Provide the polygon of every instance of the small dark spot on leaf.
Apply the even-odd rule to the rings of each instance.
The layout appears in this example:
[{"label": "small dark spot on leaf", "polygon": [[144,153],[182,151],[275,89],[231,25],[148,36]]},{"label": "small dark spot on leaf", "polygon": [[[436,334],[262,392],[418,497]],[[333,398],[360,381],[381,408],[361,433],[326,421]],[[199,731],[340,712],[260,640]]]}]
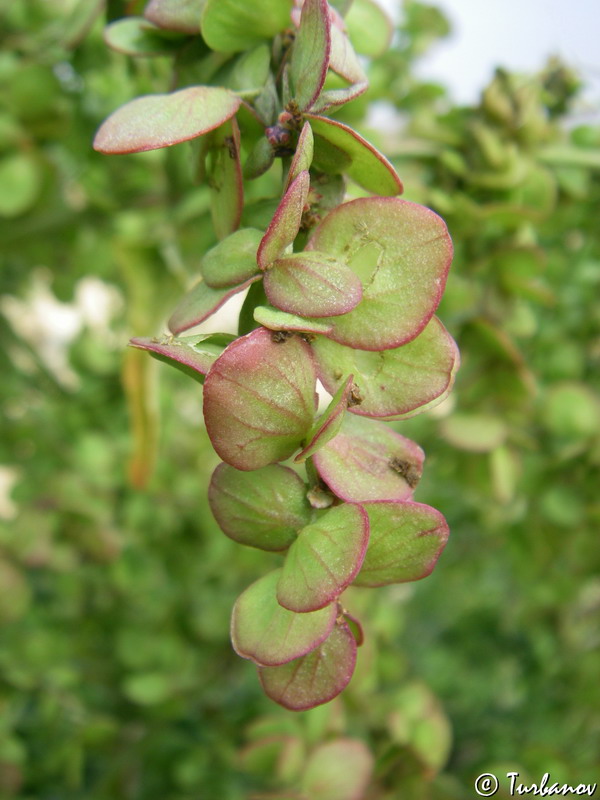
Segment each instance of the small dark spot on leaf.
[{"label": "small dark spot on leaf", "polygon": [[314,334],[307,332],[303,332],[298,335],[301,339],[309,344],[313,342],[316,338],[315,334]]},{"label": "small dark spot on leaf", "polygon": [[336,381],[342,378],[343,372],[337,369],[333,371],[333,376]]},{"label": "small dark spot on leaf", "polygon": [[237,156],[237,150],[235,142],[232,136],[224,136],[224,144],[228,151],[229,155],[231,159],[235,160]]},{"label": "small dark spot on leaf", "polygon": [[362,404],[363,398],[361,391],[357,384],[352,384],[349,395],[348,402],[348,406],[351,407]]},{"label": "small dark spot on leaf", "polygon": [[410,487],[414,489],[420,480],[421,474],[417,466],[413,463],[396,457],[391,457],[389,464],[390,468],[401,476],[407,483]]},{"label": "small dark spot on leaf", "polygon": [[271,339],[274,343],[278,344],[283,343],[289,339],[293,334],[289,331],[273,331],[271,334]]}]

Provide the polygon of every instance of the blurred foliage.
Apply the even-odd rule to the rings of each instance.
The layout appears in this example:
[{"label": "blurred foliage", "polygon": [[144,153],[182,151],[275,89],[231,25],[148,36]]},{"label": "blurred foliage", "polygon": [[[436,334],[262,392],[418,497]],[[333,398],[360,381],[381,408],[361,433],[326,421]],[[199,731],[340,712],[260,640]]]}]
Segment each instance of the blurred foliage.
[{"label": "blurred foliage", "polygon": [[[188,147],[106,160],[91,150],[92,133],[112,109],[139,93],[164,90],[169,80],[169,59],[136,60],[108,51],[102,40],[103,4],[87,0],[35,0],[4,5],[0,11],[0,250],[2,254],[2,431],[0,454],[0,797],[45,800],[196,800],[200,798],[295,797],[335,741],[356,764],[356,739],[366,743],[376,762],[368,799],[473,797],[472,781],[479,772],[516,770],[534,780],[549,770],[556,781],[592,780],[600,745],[600,594],[598,530],[600,299],[600,127],[565,125],[580,87],[569,69],[553,61],[539,76],[522,78],[499,71],[475,108],[451,108],[443,89],[414,79],[413,61],[449,28],[437,9],[408,1],[394,47],[369,67],[373,98],[396,109],[406,124],[401,134],[387,135],[409,197],[430,206],[447,218],[457,255],[440,314],[461,346],[463,365],[453,397],[438,411],[397,425],[423,443],[430,464],[416,498],[445,511],[453,537],[432,579],[371,594],[353,588],[349,606],[369,616],[370,635],[360,651],[357,673],[343,700],[294,716],[263,698],[251,667],[236,660],[228,641],[229,612],[236,595],[264,568],[264,555],[237,547],[217,531],[206,504],[206,482],[216,462],[201,427],[199,388],[172,370],[158,370],[143,353],[122,350],[128,336],[152,334],[189,281],[199,257],[212,243],[207,190],[190,186]],[[367,112],[364,96],[339,113],[356,123]],[[110,19],[135,10],[111,1]]]}]

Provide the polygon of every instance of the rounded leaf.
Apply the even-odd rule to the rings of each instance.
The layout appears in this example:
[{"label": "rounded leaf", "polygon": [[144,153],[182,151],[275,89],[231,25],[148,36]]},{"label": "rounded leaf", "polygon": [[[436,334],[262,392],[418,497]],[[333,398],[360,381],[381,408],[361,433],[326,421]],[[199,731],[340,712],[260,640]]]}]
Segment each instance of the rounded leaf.
[{"label": "rounded leaf", "polygon": [[205,0],[150,0],[144,11],[144,16],[157,26],[168,30],[191,34],[199,34],[200,26],[200,19]]},{"label": "rounded leaf", "polygon": [[299,530],[311,522],[312,510],[306,498],[307,487],[294,471],[280,465],[271,465],[251,472],[241,471],[222,463],[214,470],[209,487],[208,498],[212,513],[225,534],[239,543],[271,551],[284,550],[295,540]]},{"label": "rounded leaf", "polygon": [[350,409],[352,413],[364,416],[387,418],[408,416],[420,410],[427,410],[447,395],[453,383],[459,360],[458,350],[455,343],[438,319],[434,318],[416,339],[400,347],[380,352],[355,350],[336,343],[322,336],[312,342],[320,380],[330,393],[334,393],[349,373],[354,374],[354,380],[359,390],[360,402]]},{"label": "rounded leaf", "polygon": [[130,344],[136,348],[148,351],[157,360],[168,363],[201,383],[205,382],[204,377],[214,362],[221,354],[226,346],[235,338],[228,334],[204,334],[179,338],[165,337],[161,339],[137,337],[131,340]]},{"label": "rounded leaf", "polygon": [[292,314],[317,318],[335,316],[350,312],[360,301],[363,295],[361,282],[355,273],[343,263],[334,257],[312,251],[294,253],[276,260],[267,271],[264,278],[265,293],[272,304],[282,310]]},{"label": "rounded leaf", "polygon": [[253,0],[252,4],[245,0],[207,0],[202,16],[201,25],[202,36],[211,49],[222,52],[235,52],[249,49],[274,36],[289,26],[292,4],[291,0]]},{"label": "rounded leaf", "polygon": [[317,611],[304,614],[298,614],[282,607],[276,600],[276,587],[281,571],[275,570],[254,583],[239,596],[233,608],[231,623],[231,638],[234,649],[241,656],[264,666],[278,666],[299,658],[318,647],[329,635],[335,624],[338,609],[335,604]]},{"label": "rounded leaf", "polygon": [[406,502],[400,503],[384,501],[365,503],[363,507],[369,516],[370,530],[369,546],[360,572],[354,581],[355,586],[372,587],[418,580],[430,574],[448,538],[449,530],[444,517],[436,509],[420,503]]},{"label": "rounded leaf", "polygon": [[[331,633],[325,642],[303,657],[277,667],[262,667],[258,670],[261,683],[266,694],[277,703],[290,710],[298,711],[306,710],[330,701],[340,693],[348,684],[353,674],[356,661],[356,642],[347,624],[342,622],[335,625]],[[323,612],[310,612],[314,614]]]},{"label": "rounded leaf", "polygon": [[236,294],[248,288],[250,284],[259,279],[258,275],[236,286],[220,289],[213,289],[203,280],[199,281],[182,299],[177,305],[168,322],[168,329],[175,334],[179,334],[196,326],[212,315],[229,299]]},{"label": "rounded leaf", "polygon": [[346,738],[339,738],[321,745],[312,753],[306,764],[302,781],[303,793],[311,800],[362,800],[369,786],[374,764],[373,757],[363,741]]},{"label": "rounded leaf", "polygon": [[389,48],[394,30],[394,26],[392,21],[384,10],[373,0],[354,0],[345,18],[345,22],[351,40],[358,53],[374,58],[383,55]]},{"label": "rounded leaf", "polygon": [[183,40],[179,38],[168,38],[158,29],[145,19],[140,17],[128,17],[117,20],[106,26],[103,35],[105,43],[112,49],[118,52],[133,56],[150,56],[171,54],[179,48]]},{"label": "rounded leaf", "polygon": [[313,462],[320,476],[334,494],[345,501],[359,503],[378,500],[402,501],[410,498],[422,474],[424,453],[417,444],[395,432],[382,423],[347,414],[344,418],[340,432],[330,441],[313,455]]},{"label": "rounded leaf", "polygon": [[345,504],[330,509],[314,523],[304,528],[289,548],[277,587],[277,598],[280,604],[289,609],[302,613],[317,610],[332,603],[351,582],[361,567],[369,539],[369,528],[367,515],[359,505]]},{"label": "rounded leaf", "polygon": [[331,45],[329,10],[327,0],[305,0],[302,9],[300,23],[292,48],[290,67],[290,75],[293,91],[293,96],[300,110],[308,109],[320,94],[328,70]]},{"label": "rounded leaf", "polygon": [[384,350],[397,347],[415,338],[425,327],[437,308],[444,289],[452,257],[452,244],[444,221],[428,208],[397,198],[372,197],[353,200],[330,212],[317,228],[307,246],[307,250],[317,250],[337,256],[356,272],[363,286],[363,300],[353,311],[336,319],[330,337],[339,343],[366,350]]},{"label": "rounded leaf", "polygon": [[254,310],[254,319],[261,325],[274,331],[295,331],[311,333],[328,333],[331,329],[331,324],[327,323],[321,323],[317,320],[308,320],[296,315],[289,314],[278,309],[274,309],[269,306],[257,306]]},{"label": "rounded leaf", "polygon": [[204,390],[204,414],[208,434],[216,451],[224,461],[240,470],[252,470],[289,458],[301,444],[312,424],[316,407],[316,375],[310,348],[306,342],[294,335],[281,341],[278,336],[262,327],[233,342],[213,365],[206,378]]},{"label": "rounded leaf", "polygon": [[200,136],[218,127],[235,114],[241,102],[240,98],[224,88],[204,86],[193,86],[168,94],[149,95],[137,98],[118,109],[101,125],[94,140],[94,150],[109,154],[122,154],[146,151],[169,146]]},{"label": "rounded leaf", "polygon": [[234,232],[206,253],[201,261],[201,270],[206,284],[211,288],[218,289],[235,286],[255,276],[259,272],[256,260],[256,253],[263,234],[258,229],[250,228],[244,228]]}]

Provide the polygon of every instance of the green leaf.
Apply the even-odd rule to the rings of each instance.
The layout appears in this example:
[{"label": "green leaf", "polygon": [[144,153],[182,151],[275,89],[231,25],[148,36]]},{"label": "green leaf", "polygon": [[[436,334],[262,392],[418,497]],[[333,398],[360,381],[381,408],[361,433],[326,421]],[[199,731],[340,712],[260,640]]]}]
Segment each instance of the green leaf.
[{"label": "green leaf", "polygon": [[368,197],[346,203],[329,213],[316,229],[305,249],[330,253],[346,263],[359,277],[363,287],[363,300],[353,311],[331,320],[334,326],[330,337],[339,343],[367,350],[385,350],[399,346],[415,338],[427,325],[441,299],[452,257],[452,244],[445,224],[439,216],[423,206],[397,198]]},{"label": "green leaf", "polygon": [[252,470],[289,458],[303,441],[312,424],[316,407],[315,383],[316,377],[311,351],[307,343],[295,335],[280,342],[271,331],[260,328],[233,342],[215,363],[207,376],[204,389],[204,414],[208,433],[215,450],[224,461],[240,470]]},{"label": "green leaf", "polygon": [[292,48],[290,67],[290,74],[293,90],[293,97],[301,111],[310,108],[319,95],[325,80],[328,68],[331,46],[329,11],[327,0],[305,0],[302,9],[300,23]]},{"label": "green leaf", "polygon": [[179,38],[168,38],[161,34],[160,28],[154,26],[143,17],[126,17],[110,24],[104,30],[104,41],[112,49],[118,52],[133,56],[169,55],[179,49],[183,40]]},{"label": "green leaf", "polygon": [[345,104],[355,99],[363,94],[368,88],[368,82],[363,81],[344,88],[332,89],[322,92],[317,100],[311,107],[312,114],[321,114],[325,111]]},{"label": "green leaf", "polygon": [[425,577],[431,573],[446,543],[449,533],[445,519],[436,509],[420,503],[379,501],[366,503],[362,506],[369,516],[370,530],[369,546],[360,572],[354,582],[355,586],[372,587],[418,580]]},{"label": "green leaf", "polygon": [[327,324],[322,324],[315,320],[306,320],[301,317],[294,315],[266,306],[259,306],[254,309],[254,319],[261,325],[274,331],[295,331],[311,333],[328,333],[331,329],[331,325]]},{"label": "green leaf", "polygon": [[239,471],[226,464],[220,464],[213,473],[208,492],[210,507],[220,527],[228,537],[240,543],[265,550],[277,551],[286,549],[296,538],[298,531],[311,521],[312,510],[306,498],[307,486],[293,470],[279,465],[272,465],[249,472]]},{"label": "green leaf", "polygon": [[309,122],[305,122],[299,136],[294,155],[288,173],[286,180],[285,191],[296,177],[303,171],[308,171],[312,163],[314,148],[314,139]]},{"label": "green leaf", "polygon": [[424,458],[424,453],[417,444],[395,432],[382,423],[348,414],[343,418],[340,432],[313,456],[313,461],[321,478],[336,495],[347,502],[363,502],[379,500],[403,501],[410,498],[421,476]]},{"label": "green leaf", "polygon": [[258,94],[265,84],[269,75],[270,63],[270,50],[266,44],[262,44],[257,47],[241,54],[234,62],[227,79],[226,86],[234,91],[242,93],[246,96],[253,94]]},{"label": "green leaf", "polygon": [[283,606],[291,610],[304,613],[322,608],[333,602],[352,581],[361,567],[369,540],[369,527],[367,515],[359,505],[344,504],[330,509],[314,523],[304,528],[289,548],[277,586],[277,600]]},{"label": "green leaf", "polygon": [[295,253],[275,260],[266,272],[264,279],[265,292],[271,304],[284,311],[302,316],[319,317],[326,317],[344,314],[352,310],[362,300],[362,285],[356,274],[340,260],[325,253],[312,251]]},{"label": "green leaf", "polygon": [[42,180],[40,167],[33,158],[23,154],[16,154],[0,159],[0,217],[13,218],[27,211],[35,202],[40,192]]},{"label": "green leaf", "polygon": [[238,285],[259,273],[256,257],[257,250],[263,235],[260,230],[253,228],[244,228],[234,232],[206,253],[201,262],[201,270],[206,284],[213,289],[221,289]]},{"label": "green leaf", "polygon": [[345,382],[341,384],[326,410],[315,422],[308,433],[306,439],[306,444],[303,449],[295,458],[295,462],[303,462],[337,435],[342,425],[353,385],[353,375],[349,375]]},{"label": "green leaf", "polygon": [[284,664],[301,657],[318,647],[331,633],[335,625],[338,607],[334,604],[314,612],[299,614],[282,607],[276,599],[276,587],[282,570],[275,570],[255,582],[239,596],[233,608],[231,622],[231,638],[234,649],[242,657],[252,660],[257,664],[270,667]]},{"label": "green leaf", "polygon": [[150,0],[144,11],[144,16],[157,26],[169,30],[192,34],[197,34],[200,30],[200,22],[202,10],[207,0]]},{"label": "green leaf", "polygon": [[193,86],[168,94],[149,95],[137,98],[118,109],[101,125],[94,140],[94,149],[105,154],[121,154],[139,152],[170,146],[205,134],[221,125],[235,114],[241,102],[240,98],[226,89],[206,86]]},{"label": "green leaf", "polygon": [[292,182],[284,194],[270,224],[266,231],[258,251],[257,261],[262,270],[267,269],[294,241],[300,228],[303,210],[307,200],[310,183],[309,171],[302,171]]},{"label": "green leaf", "polygon": [[168,321],[168,329],[175,334],[179,334],[199,324],[214,313],[231,297],[249,287],[254,281],[259,280],[259,275],[236,286],[222,289],[213,289],[202,279],[182,298]]},{"label": "green leaf", "polygon": [[350,39],[358,53],[373,58],[383,55],[389,48],[394,28],[392,21],[381,7],[373,0],[353,0],[351,7],[345,18],[345,22]]},{"label": "green leaf", "polygon": [[456,345],[442,324],[434,317],[416,339],[398,348],[378,352],[357,350],[340,345],[325,337],[320,337],[313,342],[312,347],[316,358],[319,377],[326,389],[333,394],[348,374],[353,374],[361,401],[351,409],[354,414],[380,418],[406,417],[420,410],[429,409],[446,397],[452,386],[459,359]]},{"label": "green leaf", "polygon": [[331,47],[329,67],[333,71],[352,84],[367,82],[367,77],[348,36],[334,21],[331,27]]},{"label": "green leaf", "polygon": [[223,239],[235,231],[240,223],[244,203],[243,182],[240,158],[240,135],[236,120],[232,118],[211,135],[211,146],[207,154],[207,182],[210,190],[211,202],[211,213],[214,229],[219,239]]},{"label": "green leaf", "polygon": [[369,787],[374,764],[372,755],[362,741],[348,738],[338,738],[319,746],[311,755],[307,762],[303,773],[302,788],[305,795],[312,800],[362,800]]},{"label": "green leaf", "polygon": [[[340,693],[348,684],[353,674],[356,661],[356,644],[354,638],[347,625],[343,622],[336,624],[326,641],[311,652],[300,658],[280,666],[258,668],[259,677],[265,693],[273,700],[287,709],[297,711],[306,710],[330,701]],[[309,612],[317,615],[322,612]]]},{"label": "green leaf", "polygon": [[168,337],[161,339],[136,337],[129,342],[131,346],[147,351],[158,360],[169,364],[173,366],[201,383],[205,382],[204,377],[214,362],[221,354],[227,345],[235,338],[228,334],[205,334],[180,338]]},{"label": "green leaf", "polygon": [[[343,152],[350,161],[346,169],[350,177],[365,189],[378,195],[389,196],[395,196],[403,191],[402,183],[391,163],[375,148],[354,130],[343,123],[311,113],[306,115],[311,125],[314,134],[332,146]],[[315,162],[320,154],[321,143],[319,139],[315,138]],[[338,172],[344,171],[344,166],[333,171]]]},{"label": "green leaf", "polygon": [[488,452],[493,450],[505,441],[508,431],[506,424],[499,417],[483,414],[454,413],[440,422],[440,431],[443,437],[454,446],[472,452]]},{"label": "green leaf", "polygon": [[247,50],[269,39],[290,26],[291,0],[253,0],[252,4],[244,0],[207,0],[202,16],[201,27],[202,36],[211,49],[223,52],[234,52]]}]

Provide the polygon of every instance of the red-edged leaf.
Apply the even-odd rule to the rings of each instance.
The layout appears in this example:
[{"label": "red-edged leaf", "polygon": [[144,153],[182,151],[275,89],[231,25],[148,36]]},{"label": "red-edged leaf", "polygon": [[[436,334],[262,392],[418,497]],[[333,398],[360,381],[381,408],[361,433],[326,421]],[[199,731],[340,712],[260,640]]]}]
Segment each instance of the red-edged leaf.
[{"label": "red-edged leaf", "polygon": [[331,44],[329,11],[327,0],[305,0],[302,9],[300,23],[293,45],[290,66],[290,73],[294,98],[300,110],[308,109],[320,94],[328,69]]},{"label": "red-edged leaf", "polygon": [[305,796],[311,800],[363,800],[369,787],[374,764],[373,757],[364,743],[358,740],[346,738],[338,738],[320,745],[310,756],[304,770],[302,780],[302,788]]},{"label": "red-edged leaf", "polygon": [[227,345],[235,338],[227,334],[205,334],[180,338],[166,337],[162,339],[150,338],[134,338],[129,343],[134,347],[145,350],[158,360],[168,363],[201,383],[205,382],[204,377],[214,362],[221,354]]},{"label": "red-edged leaf", "polygon": [[157,26],[172,31],[177,31],[190,34],[199,34],[201,13],[206,0],[150,0],[144,11],[144,16]]},{"label": "red-edged leaf", "polygon": [[343,105],[355,99],[363,94],[368,89],[368,82],[364,81],[344,88],[333,89],[322,92],[317,100],[311,107],[311,112],[315,114],[321,114],[329,109]]},{"label": "red-edged leaf", "polygon": [[306,710],[330,701],[340,693],[348,684],[353,674],[356,661],[356,643],[346,623],[337,623],[325,642],[307,655],[278,667],[263,667],[258,670],[261,683],[266,694],[277,703],[288,709],[296,711]]},{"label": "red-edged leaf", "polygon": [[351,631],[355,639],[357,646],[358,647],[362,646],[365,638],[363,628],[361,623],[355,616],[344,610],[343,616]]},{"label": "red-edged leaf", "polygon": [[244,202],[243,182],[240,158],[240,135],[236,120],[232,118],[211,135],[211,145],[207,155],[207,181],[209,186],[211,199],[211,212],[214,229],[219,239],[223,239],[239,228]]},{"label": "red-edged leaf", "polygon": [[205,134],[221,125],[235,114],[241,102],[239,98],[228,90],[216,87],[196,86],[179,90],[171,94],[148,95],[136,99],[119,108],[101,125],[94,140],[94,148],[100,152],[110,154],[121,154],[139,152],[170,146]]},{"label": "red-edged leaf", "polygon": [[265,269],[284,253],[285,249],[294,242],[300,227],[303,210],[307,200],[310,183],[309,173],[305,169],[296,177],[285,192],[269,226],[266,231],[258,251],[257,260],[261,269]]},{"label": "red-edged leaf", "polygon": [[305,122],[298,139],[295,152],[288,173],[286,180],[285,191],[294,179],[302,172],[309,169],[312,163],[314,148],[314,139],[309,122]]},{"label": "red-edged leaf", "polygon": [[295,458],[295,462],[303,462],[336,436],[341,428],[353,385],[353,375],[350,375],[340,386],[324,413],[316,420],[307,435],[306,444],[303,449]]},{"label": "red-edged leaf", "polygon": [[214,516],[224,533],[230,538],[242,544],[266,550],[278,551],[286,549],[295,539],[299,530],[308,525],[312,517],[312,510],[306,498],[307,487],[294,471],[280,465],[272,465],[249,472],[239,471],[226,464],[220,464],[213,473],[208,492],[209,503]]},{"label": "red-edged leaf", "polygon": [[281,571],[276,569],[254,583],[239,596],[233,608],[231,622],[231,638],[234,649],[242,657],[252,660],[257,664],[271,667],[285,664],[301,657],[318,647],[330,634],[334,627],[337,614],[337,606],[335,605],[305,614],[298,614],[282,607],[276,600],[276,587]]},{"label": "red-edged leaf", "polygon": [[331,324],[322,324],[315,320],[306,320],[299,316],[290,314],[267,306],[259,306],[254,309],[254,319],[261,325],[273,331],[294,331],[310,333],[318,333],[327,334],[331,329]]},{"label": "red-edged leaf", "polygon": [[315,369],[309,345],[296,335],[282,341],[274,340],[274,334],[262,327],[233,342],[215,363],[207,375],[204,390],[204,413],[207,430],[215,450],[224,461],[240,470],[252,470],[289,458],[302,442],[312,424],[316,407],[315,385],[316,381]]},{"label": "red-edged leaf", "polygon": [[343,420],[340,432],[313,456],[313,461],[321,478],[337,496],[348,502],[362,502],[380,500],[402,501],[410,498],[421,476],[424,454],[417,444],[395,432],[384,424],[347,414]]},{"label": "red-edged leaf", "polygon": [[264,284],[266,294],[270,302],[278,308],[289,313],[312,317],[328,317],[348,313],[362,300],[362,285],[356,274],[340,260],[327,254],[312,251],[295,253],[277,259],[265,273]]},{"label": "red-edged leaf", "polygon": [[304,528],[289,548],[277,586],[277,599],[281,605],[294,611],[303,613],[317,610],[331,604],[352,581],[361,567],[369,540],[369,527],[367,515],[360,505],[344,504],[329,510],[315,522]]},{"label": "red-edged leaf", "polygon": [[445,519],[437,510],[424,504],[409,502],[398,503],[381,501],[365,503],[363,507],[368,513],[370,525],[370,535],[369,546],[360,572],[354,581],[354,585],[371,587],[418,580],[425,577],[431,573],[446,543],[449,533]]},{"label": "red-edged leaf", "polygon": [[316,229],[306,249],[330,253],[342,260],[356,272],[363,286],[363,298],[360,304],[349,313],[331,320],[334,326],[330,337],[339,343],[366,350],[385,350],[397,347],[415,338],[425,327],[433,315],[442,295],[452,257],[452,244],[445,223],[437,214],[422,206],[399,198],[368,197],[346,203],[329,213]]},{"label": "red-edged leaf", "polygon": [[229,298],[247,288],[250,284],[259,279],[260,276],[256,276],[239,285],[222,289],[211,289],[203,279],[195,285],[182,299],[168,321],[168,329],[175,334],[179,334],[199,324],[216,312]]},{"label": "red-edged leaf", "polygon": [[352,372],[361,402],[350,409],[353,414],[383,418],[404,418],[432,408],[444,399],[451,389],[459,362],[459,354],[455,343],[439,320],[435,316],[416,339],[400,347],[380,352],[353,350],[321,336],[313,342],[319,377],[326,389],[331,393],[335,392],[347,374]]},{"label": "red-edged leaf", "polygon": [[[338,121],[310,113],[306,115],[311,125],[315,139],[315,163],[319,162],[320,139],[341,151],[350,159],[350,163],[345,169],[350,177],[365,189],[378,195],[389,196],[395,196],[403,191],[403,185],[393,166],[377,149],[350,127]],[[341,171],[345,168],[341,165],[339,169],[333,171]]]},{"label": "red-edged leaf", "polygon": [[367,77],[347,34],[339,25],[334,23],[331,27],[331,48],[329,65],[332,70],[350,83],[355,84],[367,81]]}]

